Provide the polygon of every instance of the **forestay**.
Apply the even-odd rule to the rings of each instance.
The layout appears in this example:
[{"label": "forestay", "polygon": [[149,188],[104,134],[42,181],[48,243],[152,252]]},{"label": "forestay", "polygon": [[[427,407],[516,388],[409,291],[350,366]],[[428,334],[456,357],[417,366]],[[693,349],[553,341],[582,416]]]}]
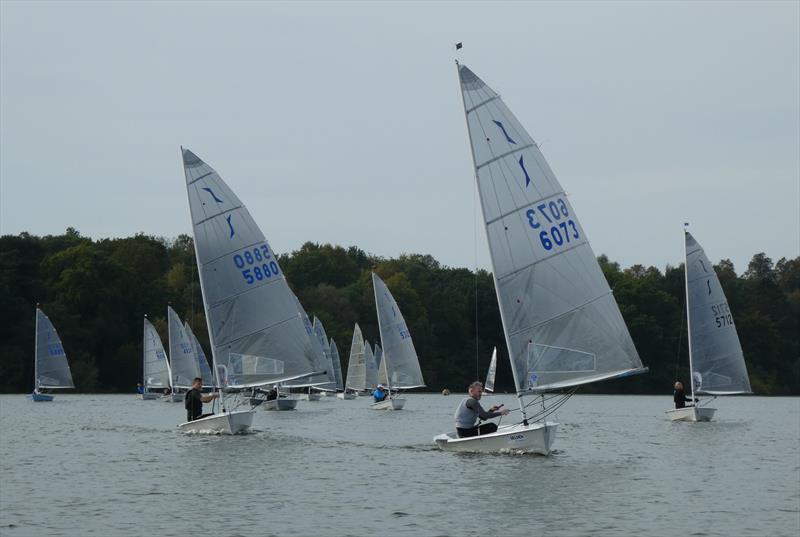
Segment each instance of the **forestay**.
[{"label": "forestay", "polygon": [[493,351],[491,360],[487,375],[486,381],[484,386],[486,391],[490,392],[494,392],[496,371],[497,355],[497,351],[496,346]]},{"label": "forestay", "polygon": [[36,313],[35,378],[36,388],[74,388],[71,372],[61,340],[55,328],[47,316],[37,307]]},{"label": "forestay", "polygon": [[217,378],[223,386],[234,387],[256,386],[299,377],[312,372],[315,357],[292,293],[278,264],[277,258],[247,209],[217,173],[189,150],[183,149],[183,158],[199,273]]},{"label": "forestay", "polygon": [[350,350],[347,373],[346,388],[358,391],[362,391],[366,389],[366,375],[365,346],[363,336],[359,325],[355,324]]},{"label": "forestay", "polygon": [[694,391],[699,393],[720,394],[751,393],[751,388],[742,350],[730,308],[713,266],[700,246],[688,231],[685,235],[687,292],[692,366]]},{"label": "forestay", "polygon": [[331,337],[330,342],[330,351],[336,376],[336,380],[337,390],[344,390],[344,384],[343,379],[339,352],[334,340]]},{"label": "forestay", "polygon": [[179,317],[172,308],[168,305],[168,325],[169,355],[173,388],[190,388],[194,378],[202,375],[195,355],[194,346]]},{"label": "forestay", "polygon": [[372,276],[380,334],[384,354],[382,362],[386,362],[386,369],[388,373],[391,388],[410,388],[421,387],[425,385],[417,356],[409,330],[397,304],[386,285],[376,274],[372,272]]},{"label": "forestay", "polygon": [[146,317],[144,320],[143,353],[143,384],[145,389],[150,390],[163,389],[171,387],[170,380],[170,369],[162,342],[158,333],[155,328]]},{"label": "forestay", "polygon": [[192,343],[200,374],[203,380],[204,386],[216,386],[216,382],[211,370],[205,354],[199,341],[191,329],[191,328],[187,321],[184,326],[187,333]]},{"label": "forestay", "polygon": [[492,262],[497,294],[515,381],[518,393],[531,393],[566,387],[645,371],[611,292],[568,197],[552,172],[535,142],[492,89],[465,66],[459,65],[459,74],[479,193]]}]

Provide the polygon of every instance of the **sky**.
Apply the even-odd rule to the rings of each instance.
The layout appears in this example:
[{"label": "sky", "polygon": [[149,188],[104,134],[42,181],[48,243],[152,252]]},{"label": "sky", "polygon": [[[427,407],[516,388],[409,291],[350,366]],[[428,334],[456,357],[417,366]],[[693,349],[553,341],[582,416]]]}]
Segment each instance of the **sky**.
[{"label": "sky", "polygon": [[23,2],[0,0],[0,234],[61,234],[68,226],[91,238],[124,237],[139,233],[168,237],[192,233],[179,147],[186,146],[216,169],[249,209],[276,252],[289,253],[308,241],[358,247],[385,258],[407,253],[430,254],[447,266],[490,268],[490,258],[476,199],[473,168],[454,59],[467,65],[499,94],[536,141],[566,191],[596,254],[605,254],[622,265],[673,266],[682,262],[684,221],[714,262],[727,257],[741,274],[754,253],[764,252],[773,259],[800,256],[800,2],[270,2]]}]

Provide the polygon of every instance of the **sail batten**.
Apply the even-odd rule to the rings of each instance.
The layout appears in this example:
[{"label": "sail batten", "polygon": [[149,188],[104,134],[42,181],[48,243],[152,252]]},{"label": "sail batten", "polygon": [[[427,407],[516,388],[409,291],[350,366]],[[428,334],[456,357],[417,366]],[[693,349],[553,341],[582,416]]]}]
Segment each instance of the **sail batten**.
[{"label": "sail batten", "polygon": [[643,367],[609,287],[593,253],[587,237],[564,190],[548,165],[537,144],[493,90],[463,64],[458,68],[477,186],[489,247],[497,296],[517,392],[522,394],[594,382]]}]

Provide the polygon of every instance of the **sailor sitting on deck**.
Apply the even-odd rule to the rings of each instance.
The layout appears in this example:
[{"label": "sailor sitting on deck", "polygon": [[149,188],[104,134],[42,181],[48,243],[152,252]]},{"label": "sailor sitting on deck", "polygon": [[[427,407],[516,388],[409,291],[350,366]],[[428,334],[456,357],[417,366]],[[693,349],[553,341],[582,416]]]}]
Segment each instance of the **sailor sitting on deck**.
[{"label": "sailor sitting on deck", "polygon": [[[676,409],[685,408],[685,402],[692,402],[692,398],[685,395],[683,384],[679,381],[676,381],[674,385],[674,392],[673,397]],[[697,401],[695,398],[695,402]]]},{"label": "sailor sitting on deck", "polygon": [[192,389],[187,392],[185,398],[185,406],[187,413],[187,421],[192,421],[213,415],[214,414],[203,414],[203,403],[207,403],[219,397],[218,393],[206,395],[202,395],[203,382],[201,377],[197,377],[193,379]]},{"label": "sailor sitting on deck", "polygon": [[384,390],[384,386],[382,384],[378,384],[376,390],[372,394],[375,402],[382,402],[387,398],[387,394]]},{"label": "sailor sitting on deck", "polygon": [[478,426],[474,425],[477,419],[485,420],[500,416],[504,416],[508,414],[509,410],[501,407],[503,405],[490,407],[489,412],[483,409],[479,402],[483,393],[483,386],[481,382],[475,381],[468,388],[469,397],[464,399],[459,405],[455,413],[456,429],[459,437],[461,438],[493,433],[497,431],[497,425],[494,423],[488,423]]}]

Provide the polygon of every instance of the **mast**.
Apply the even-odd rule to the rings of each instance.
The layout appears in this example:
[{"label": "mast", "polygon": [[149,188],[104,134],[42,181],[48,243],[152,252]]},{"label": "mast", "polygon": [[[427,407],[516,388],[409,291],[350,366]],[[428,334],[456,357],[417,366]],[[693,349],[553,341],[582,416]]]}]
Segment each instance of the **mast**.
[{"label": "mast", "polygon": [[690,373],[690,396],[694,401],[694,376],[692,352],[692,345],[691,326],[690,315],[689,292],[688,255],[687,257],[686,238],[686,230],[688,226],[688,223],[684,223],[684,255],[685,282],[686,304],[687,327]]},{"label": "mast", "polygon": [[[478,188],[478,171],[472,139],[469,135],[469,127],[468,114],[464,95],[464,91],[461,84],[460,65],[456,59],[456,70],[465,116],[465,122],[467,127],[470,149],[473,165],[475,182],[472,188]],[[505,318],[502,307],[499,307],[504,336],[509,354],[509,359],[511,360],[512,347],[507,328],[508,325]],[[494,268],[494,262],[492,262],[493,266],[492,275],[498,304],[501,304],[500,288],[497,278],[497,272]],[[523,396],[517,391],[518,401],[524,424],[528,426],[528,421],[524,403]],[[516,388],[520,385],[517,376],[516,367],[512,364],[512,372],[514,379]],[[485,214],[484,202],[481,195],[478,196],[480,201],[482,214]],[[484,224],[485,230],[488,236],[488,227]]]},{"label": "mast", "polygon": [[142,384],[143,392],[147,394],[147,390],[146,375],[147,374],[146,367],[146,326],[147,314],[145,314],[143,324],[143,336],[142,359]]},{"label": "mast", "polygon": [[34,365],[35,363],[34,372],[34,393],[38,392],[38,335],[39,325],[38,321],[39,315],[39,308],[40,304],[38,302],[36,305],[35,320],[35,342]]},{"label": "mast", "polygon": [[[211,319],[208,308],[207,296],[202,277],[200,277],[200,264],[199,253],[197,247],[197,242],[194,236],[194,225],[193,228],[193,244],[198,271],[198,277],[200,284],[204,310],[211,349],[212,357],[212,373],[217,380],[216,384],[220,409],[225,412],[222,393],[222,384],[217,367],[216,344],[215,345],[214,334],[211,325]],[[188,176],[184,159],[183,146],[180,147],[181,159],[181,163],[183,168],[185,180],[188,184]],[[187,198],[191,205],[191,200],[189,197],[189,191],[187,186]],[[213,403],[212,405],[212,413],[213,411]]]},{"label": "mast", "polygon": [[[382,343],[386,340],[384,340],[383,328],[380,319],[377,289],[375,283],[375,273],[373,271],[372,273],[373,292],[376,306],[376,315],[378,318],[379,335]],[[385,349],[382,354],[382,362],[381,367],[384,367],[386,371],[387,385],[387,393],[389,398],[391,398],[391,386],[388,363],[388,354]],[[378,376],[380,376],[380,369],[378,369]]]}]

